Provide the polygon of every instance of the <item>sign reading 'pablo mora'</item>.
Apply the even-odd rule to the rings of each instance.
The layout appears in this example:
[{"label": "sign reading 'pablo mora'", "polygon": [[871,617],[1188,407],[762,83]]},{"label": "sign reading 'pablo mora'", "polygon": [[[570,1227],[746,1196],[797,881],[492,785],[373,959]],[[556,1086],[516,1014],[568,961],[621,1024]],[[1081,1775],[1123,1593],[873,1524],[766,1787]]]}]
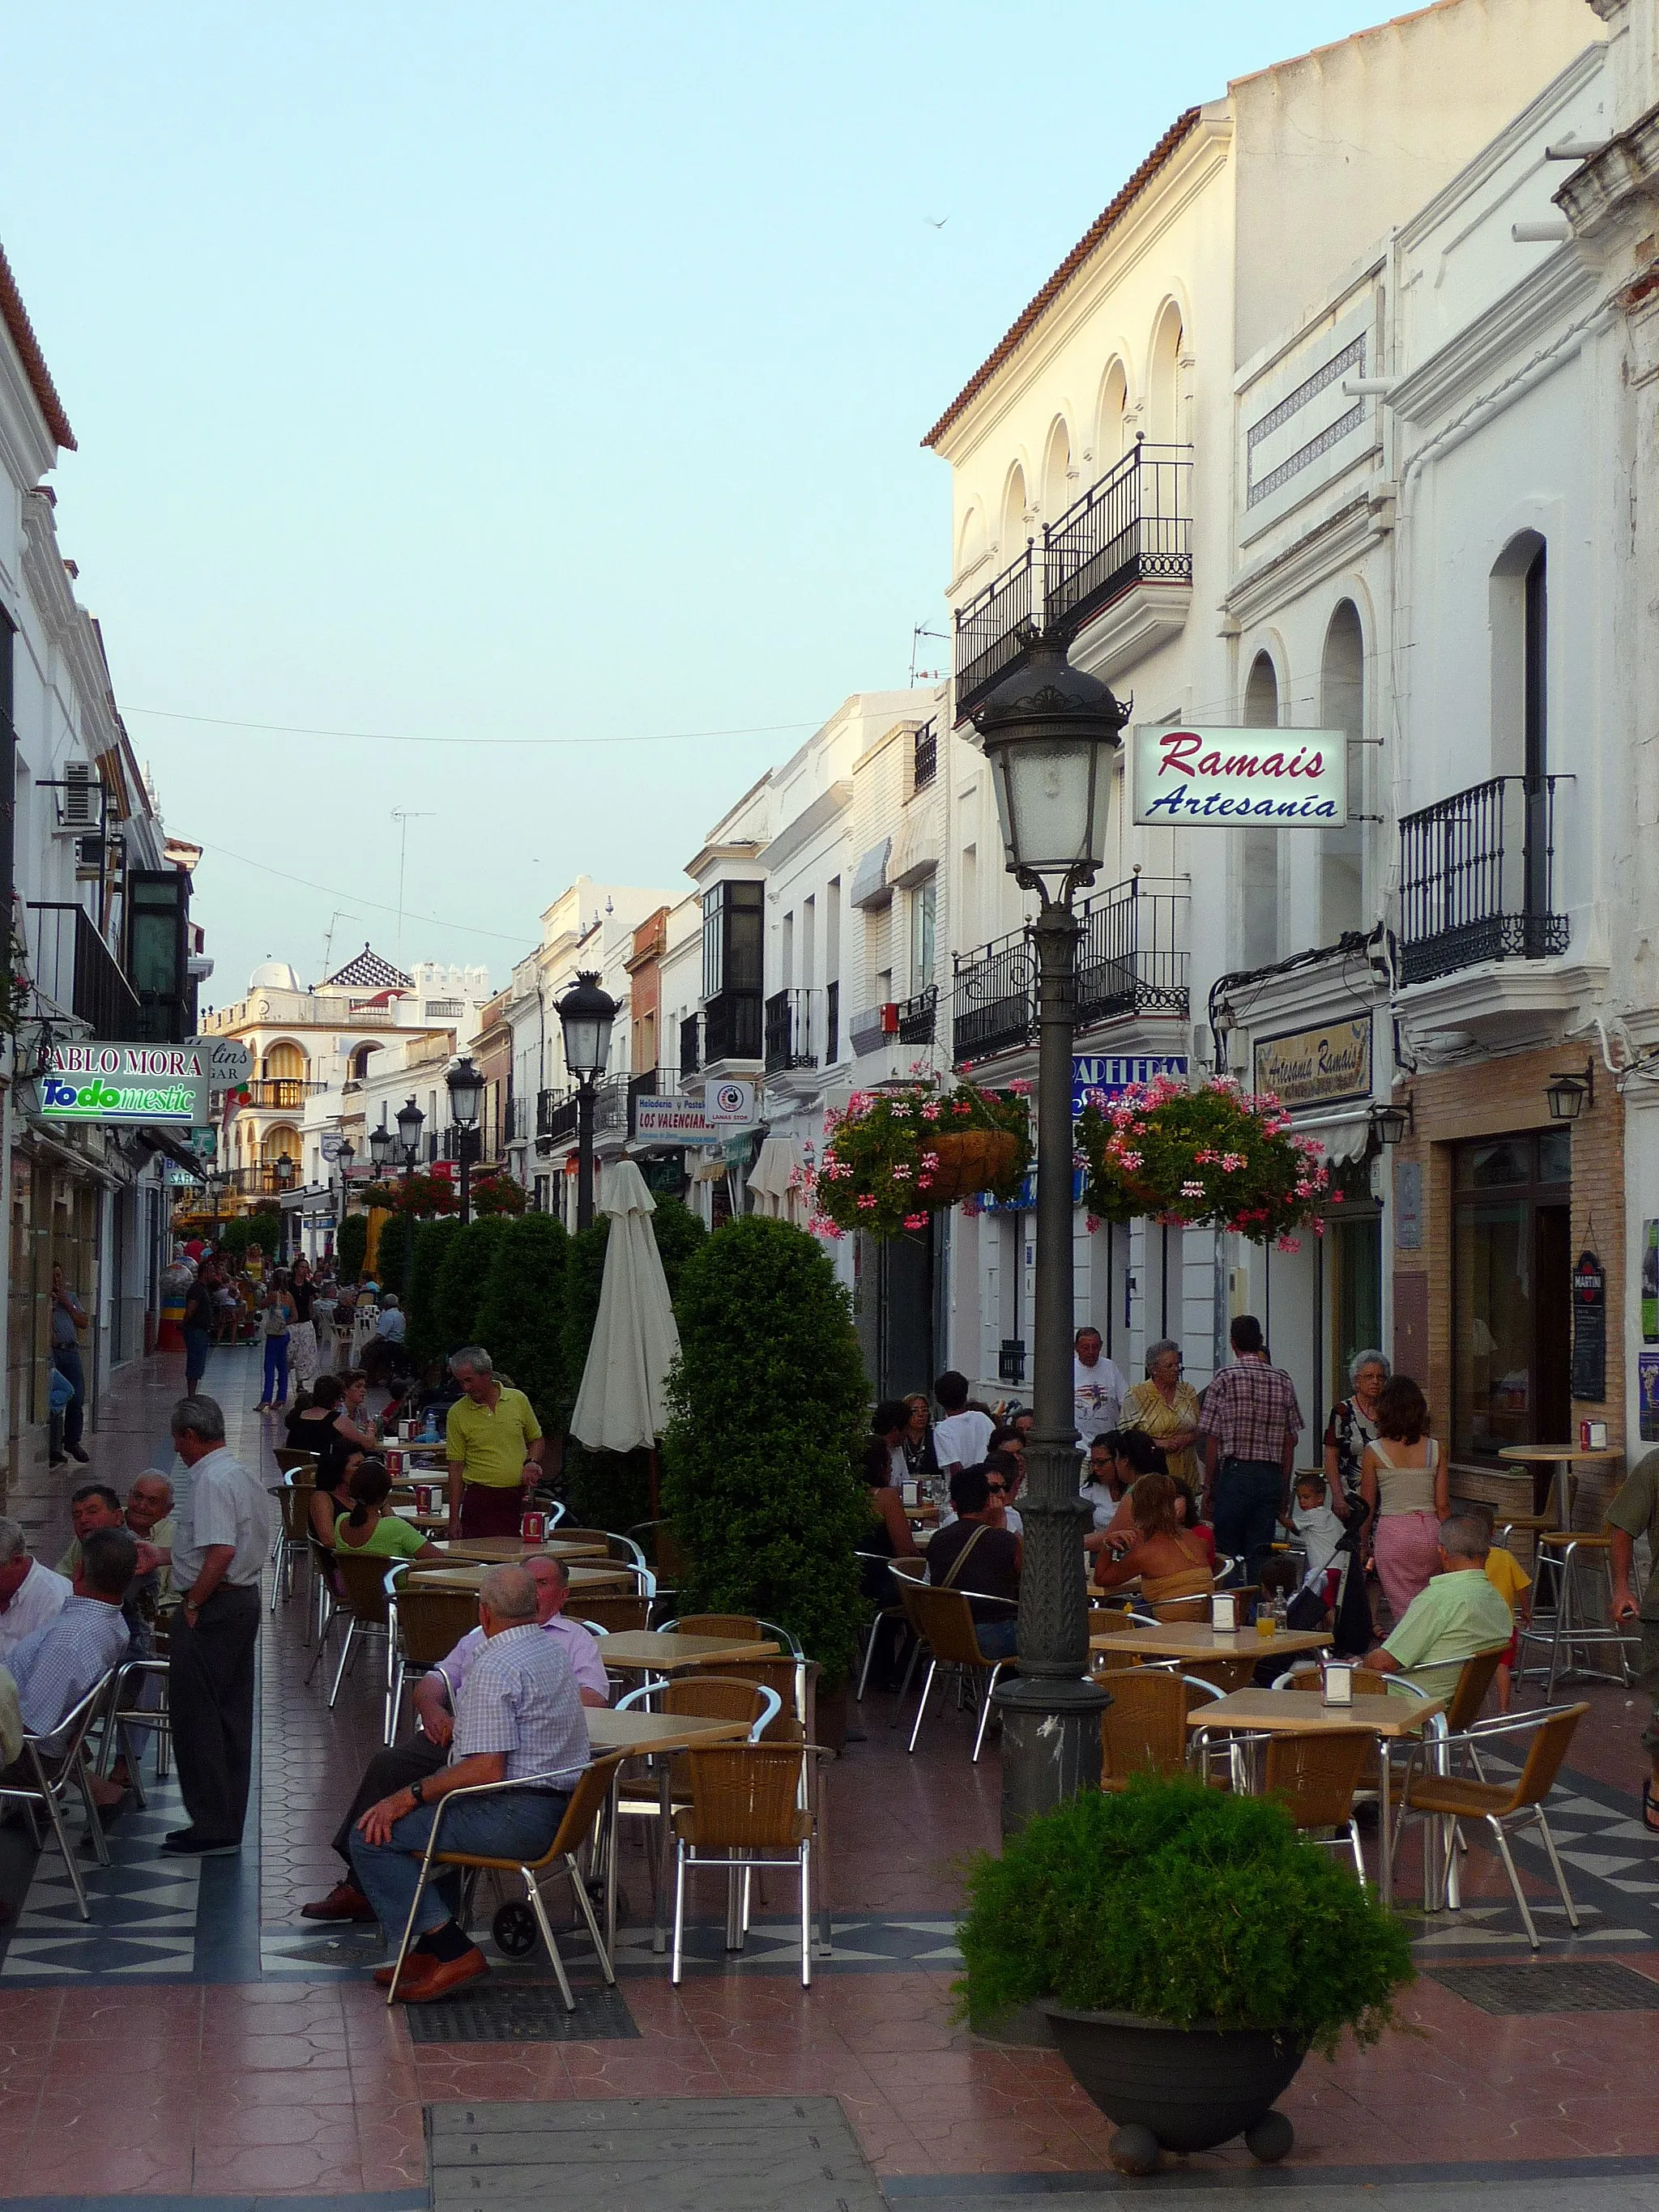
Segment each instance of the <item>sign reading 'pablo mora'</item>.
[{"label": "sign reading 'pablo mora'", "polygon": [[192,1126],[209,1121],[210,1052],[194,1044],[181,1045],[79,1042],[55,1044],[37,1085],[39,1112],[47,1120]]},{"label": "sign reading 'pablo mora'", "polygon": [[1137,824],[1192,827],[1322,828],[1346,821],[1347,736],[1342,730],[1247,729],[1136,725],[1132,741],[1133,819]]}]

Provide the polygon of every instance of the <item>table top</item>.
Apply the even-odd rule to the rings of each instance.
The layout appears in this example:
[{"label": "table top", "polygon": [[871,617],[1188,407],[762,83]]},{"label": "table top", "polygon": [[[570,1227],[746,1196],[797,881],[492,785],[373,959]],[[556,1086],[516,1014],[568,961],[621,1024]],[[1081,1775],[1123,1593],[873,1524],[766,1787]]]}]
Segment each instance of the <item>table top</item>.
[{"label": "table top", "polygon": [[1219,1632],[1202,1622],[1171,1622],[1091,1637],[1091,1653],[1118,1651],[1145,1656],[1187,1659],[1274,1657],[1315,1650],[1329,1644],[1333,1638],[1328,1632],[1278,1630],[1272,1638],[1260,1636],[1253,1626],[1232,1632]]},{"label": "table top", "polygon": [[[465,1561],[454,1565],[413,1565],[406,1579],[410,1585],[419,1587],[477,1589],[489,1566],[499,1561]],[[635,1587],[635,1578],[622,1570],[590,1567],[579,1563],[568,1566],[568,1577],[572,1589],[589,1589],[611,1595],[630,1595]],[[515,1555],[509,1563],[517,1563],[519,1555]]]},{"label": "table top", "polygon": [[749,1723],[693,1716],[676,1716],[633,1710],[619,1711],[595,1707],[584,1710],[590,1744],[596,1755],[617,1751],[656,1752],[682,1750],[695,1745],[744,1741],[749,1735]]},{"label": "table top", "polygon": [[[604,1544],[548,1538],[539,1544],[527,1544],[519,1537],[448,1540],[441,1534],[438,1538],[450,1559],[490,1562],[516,1561],[524,1557],[543,1556],[593,1564],[605,1563],[609,1557]],[[447,1527],[447,1515],[428,1516],[405,1510],[398,1516],[418,1528],[431,1526],[441,1531]],[[632,1579],[633,1570],[618,1565],[617,1573]]]},{"label": "table top", "polygon": [[1188,1715],[1189,1728],[1255,1729],[1273,1733],[1299,1734],[1360,1727],[1386,1739],[1417,1734],[1426,1720],[1446,1710],[1448,1698],[1419,1698],[1404,1694],[1358,1694],[1346,1707],[1329,1707],[1313,1692],[1247,1689],[1195,1706]]},{"label": "table top", "polygon": [[716,1665],[721,1662],[738,1662],[780,1656],[780,1645],[772,1640],[747,1641],[726,1638],[641,1630],[613,1632],[604,1638],[599,1649],[607,1670],[673,1672],[683,1668]]},{"label": "table top", "polygon": [[1499,1458],[1522,1462],[1550,1463],[1603,1462],[1624,1458],[1622,1449],[1613,1447],[1583,1448],[1574,1444],[1549,1445],[1542,1444],[1522,1444],[1501,1448]]}]

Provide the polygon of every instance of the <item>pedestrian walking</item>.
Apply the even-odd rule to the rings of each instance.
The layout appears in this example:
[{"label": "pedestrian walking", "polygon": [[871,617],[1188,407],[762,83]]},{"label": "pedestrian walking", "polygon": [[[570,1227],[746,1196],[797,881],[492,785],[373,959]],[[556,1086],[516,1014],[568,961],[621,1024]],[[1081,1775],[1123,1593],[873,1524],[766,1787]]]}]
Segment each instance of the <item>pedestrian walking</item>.
[{"label": "pedestrian walking", "polygon": [[173,1856],[198,1856],[239,1849],[248,1799],[252,1752],[255,1654],[261,1611],[259,1580],[274,1535],[274,1506],[261,1484],[226,1447],[223,1411],[213,1399],[200,1394],[178,1401],[172,1412],[171,1430],[174,1448],[191,1477],[171,1550],[173,1585],[181,1594],[171,1632],[169,1686],[173,1738],[179,1784],[191,1826],[167,1835],[161,1849]]},{"label": "pedestrian walking", "polygon": [[216,1276],[204,1265],[185,1292],[182,1320],[182,1330],[185,1355],[185,1390],[187,1395],[195,1395],[204,1376],[216,1318]]},{"label": "pedestrian walking", "polygon": [[317,1291],[309,1261],[301,1256],[295,1261],[289,1278],[289,1294],[294,1308],[294,1318],[289,1333],[289,1363],[297,1393],[309,1389],[320,1370],[314,1310]]},{"label": "pedestrian walking", "polygon": [[82,1446],[85,1402],[85,1382],[78,1338],[88,1324],[88,1317],[76,1294],[67,1287],[60,1265],[52,1268],[50,1296],[52,1365],[70,1386],[70,1395],[63,1408],[62,1453],[56,1463],[65,1455],[85,1465],[90,1456]]},{"label": "pedestrian walking", "polygon": [[264,1346],[264,1373],[261,1400],[255,1411],[271,1411],[286,1405],[290,1335],[295,1316],[293,1301],[282,1273],[275,1272],[262,1308],[261,1332]]},{"label": "pedestrian walking", "polygon": [[1268,1362],[1260,1321],[1245,1314],[1234,1319],[1229,1332],[1236,1364],[1218,1371],[1206,1392],[1196,1432],[1205,1455],[1204,1514],[1212,1525],[1218,1551],[1245,1560],[1245,1582],[1255,1584],[1273,1544],[1278,1519],[1288,1511],[1296,1441],[1304,1426],[1291,1377]]}]

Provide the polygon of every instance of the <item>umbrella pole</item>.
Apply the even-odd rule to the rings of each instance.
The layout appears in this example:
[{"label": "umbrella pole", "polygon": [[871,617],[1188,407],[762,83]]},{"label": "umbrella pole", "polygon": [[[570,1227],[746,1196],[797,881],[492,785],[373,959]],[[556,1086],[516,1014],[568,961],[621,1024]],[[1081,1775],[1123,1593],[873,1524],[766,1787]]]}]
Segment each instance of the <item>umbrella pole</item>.
[{"label": "umbrella pole", "polygon": [[653,1441],[649,1450],[649,1483],[650,1517],[654,1522],[659,1516],[659,1463],[657,1449]]}]

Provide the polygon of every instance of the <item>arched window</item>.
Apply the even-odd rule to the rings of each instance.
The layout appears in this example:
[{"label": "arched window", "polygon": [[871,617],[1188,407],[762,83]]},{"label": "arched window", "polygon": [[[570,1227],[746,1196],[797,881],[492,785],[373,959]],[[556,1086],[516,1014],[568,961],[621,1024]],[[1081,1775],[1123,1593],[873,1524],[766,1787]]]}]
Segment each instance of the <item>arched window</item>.
[{"label": "arched window", "polygon": [[1052,522],[1062,514],[1071,502],[1069,436],[1064,419],[1057,418],[1050,431],[1044,462],[1042,508],[1044,520]]},{"label": "arched window", "polygon": [[1010,472],[1005,489],[999,557],[1003,567],[1010,565],[1024,551],[1030,531],[1024,516],[1029,502],[1023,469],[1017,464]]},{"label": "arched window", "polygon": [[293,1160],[297,1167],[301,1156],[302,1146],[298,1130],[288,1125],[278,1125],[265,1132],[260,1144],[260,1158],[263,1164],[274,1166],[284,1155]]},{"label": "arched window", "polygon": [[[1364,811],[1364,754],[1358,742],[1364,735],[1364,635],[1357,607],[1346,599],[1335,608],[1328,628],[1322,659],[1320,726],[1346,732],[1351,813]],[[1324,828],[1321,836],[1321,942],[1332,945],[1345,933],[1367,927],[1362,832],[1358,822]]]},{"label": "arched window", "polygon": [[[1494,567],[1491,580],[1492,757],[1494,774],[1520,778],[1522,884],[1526,914],[1547,914],[1551,907],[1549,803],[1547,559],[1546,540],[1529,530],[1512,539]],[[1512,818],[1506,803],[1505,823]]]},{"label": "arched window", "polygon": [[[1272,830],[1250,828],[1241,832],[1241,933],[1245,969],[1268,965],[1279,957],[1279,870],[1278,833]],[[1263,651],[1253,661],[1245,686],[1243,721],[1246,727],[1277,727],[1279,720],[1278,676],[1273,659]]]},{"label": "arched window", "polygon": [[1167,445],[1182,442],[1179,384],[1183,331],[1180,309],[1171,301],[1163,312],[1153,341],[1148,383],[1148,434],[1152,443]]},{"label": "arched window", "polygon": [[350,1079],[361,1082],[368,1077],[369,1057],[382,1048],[379,1044],[371,1042],[360,1045],[353,1049],[349,1056],[349,1065]]},{"label": "arched window", "polygon": [[264,1056],[263,1073],[265,1079],[275,1081],[305,1080],[307,1071],[307,1057],[299,1044],[289,1041],[283,1041],[270,1044]]},{"label": "arched window", "polygon": [[963,523],[958,549],[957,572],[958,575],[966,574],[984,558],[987,550],[984,511],[976,500],[969,507]]},{"label": "arched window", "polygon": [[1128,402],[1127,380],[1122,362],[1114,359],[1109,366],[1103,381],[1098,416],[1097,446],[1100,473],[1106,474],[1122,458],[1127,444],[1126,416]]}]

